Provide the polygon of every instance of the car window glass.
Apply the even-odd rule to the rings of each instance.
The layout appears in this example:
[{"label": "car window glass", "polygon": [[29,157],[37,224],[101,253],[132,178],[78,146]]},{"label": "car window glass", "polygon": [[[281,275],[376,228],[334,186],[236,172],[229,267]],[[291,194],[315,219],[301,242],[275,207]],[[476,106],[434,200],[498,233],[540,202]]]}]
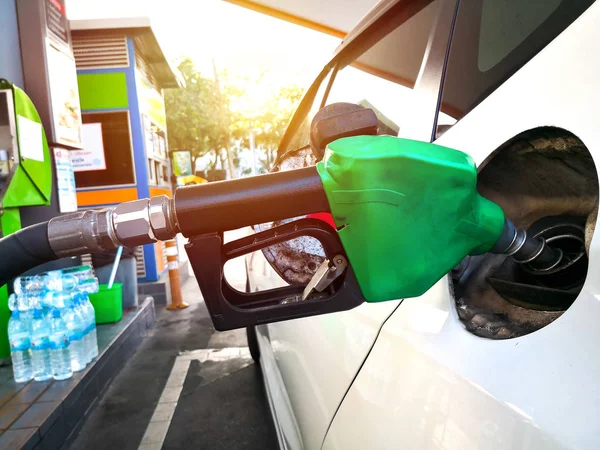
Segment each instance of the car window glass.
[{"label": "car window glass", "polygon": [[323,78],[314,99],[310,111],[302,120],[297,128],[296,132],[292,135],[291,139],[286,147],[286,150],[297,150],[309,144],[310,140],[310,125],[312,118],[318,111],[322,100],[324,96],[331,76],[332,70]]},{"label": "car window glass", "polygon": [[[380,130],[386,134],[397,134],[403,118],[406,114],[410,114],[410,103],[412,99],[412,89],[418,76],[425,53],[430,33],[433,28],[441,0],[436,0],[425,4],[418,12],[404,20],[373,44],[351,59],[346,66],[337,72],[325,104],[337,102],[347,102],[356,103],[374,109],[380,120]],[[280,149],[280,153],[300,148],[309,144],[309,127],[313,117],[321,105],[324,97],[319,93],[315,98],[310,112],[298,127],[286,148]],[[326,92],[327,77],[321,84],[319,92]]]},{"label": "car window glass", "polygon": [[411,104],[414,100],[413,89],[421,67],[430,34],[434,25],[440,2],[438,0],[429,4],[388,34],[354,61],[352,65],[340,70],[336,77],[326,103],[347,102],[358,104],[373,109],[380,120],[380,134],[388,134],[397,135],[405,117],[411,114]]},{"label": "car window glass", "polygon": [[483,0],[479,34],[478,69],[484,72],[494,67],[507,56],[551,15],[557,8],[562,0]]},{"label": "car window glass", "polygon": [[436,136],[437,138],[474,108],[564,30],[592,4],[594,0],[461,0],[456,21],[442,91],[441,110],[438,114]]}]

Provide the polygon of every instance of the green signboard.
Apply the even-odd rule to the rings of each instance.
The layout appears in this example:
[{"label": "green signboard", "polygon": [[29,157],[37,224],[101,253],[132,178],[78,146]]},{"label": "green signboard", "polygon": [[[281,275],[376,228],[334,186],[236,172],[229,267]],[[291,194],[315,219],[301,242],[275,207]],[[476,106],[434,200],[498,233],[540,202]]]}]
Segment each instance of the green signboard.
[{"label": "green signboard", "polygon": [[193,175],[192,161],[191,152],[188,150],[178,150],[176,151],[172,151],[173,170],[174,176],[181,177]]},{"label": "green signboard", "polygon": [[[15,232],[21,228],[19,208],[23,206],[49,205],[52,191],[52,177],[50,153],[45,133],[38,113],[31,100],[22,90],[5,80],[0,79],[0,101],[5,102],[1,105],[0,124],[0,140],[3,144],[6,162],[3,167],[0,185],[0,235],[4,236]],[[0,286],[0,361],[10,358],[10,350],[7,331],[7,325],[11,314],[8,305],[8,285]]]}]

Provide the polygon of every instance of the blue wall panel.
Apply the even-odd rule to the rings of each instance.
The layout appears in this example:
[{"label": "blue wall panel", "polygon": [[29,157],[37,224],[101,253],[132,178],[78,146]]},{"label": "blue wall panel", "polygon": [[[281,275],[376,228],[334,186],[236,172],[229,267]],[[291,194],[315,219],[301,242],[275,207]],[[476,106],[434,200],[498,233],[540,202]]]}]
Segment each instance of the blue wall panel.
[{"label": "blue wall panel", "polygon": [[15,0],[0,0],[0,78],[4,78],[22,88],[24,87],[20,47]]}]

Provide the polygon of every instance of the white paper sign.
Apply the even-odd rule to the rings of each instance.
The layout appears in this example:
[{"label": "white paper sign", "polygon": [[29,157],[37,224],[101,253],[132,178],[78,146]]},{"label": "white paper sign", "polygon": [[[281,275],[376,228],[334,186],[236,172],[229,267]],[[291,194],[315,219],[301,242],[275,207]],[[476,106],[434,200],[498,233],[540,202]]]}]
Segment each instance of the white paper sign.
[{"label": "white paper sign", "polygon": [[57,182],[58,196],[60,212],[64,213],[77,211],[78,206],[77,203],[76,188],[73,168],[71,162],[71,156],[69,151],[62,149],[54,148]]},{"label": "white paper sign", "polygon": [[64,144],[80,148],[81,146],[81,133],[82,121],[77,78],[77,74],[75,62],[70,55],[55,47],[48,40],[47,47],[47,62],[52,105],[53,123],[57,141]]},{"label": "white paper sign", "polygon": [[20,157],[22,158],[31,159],[43,162],[44,160],[44,152],[42,134],[42,128],[41,124],[35,122],[25,117],[18,115],[17,118]]},{"label": "white paper sign", "polygon": [[99,170],[106,170],[106,165],[103,140],[102,135],[102,123],[91,123],[89,124],[83,124],[82,132],[83,150],[77,150],[71,151],[71,159],[74,171],[77,172]]}]

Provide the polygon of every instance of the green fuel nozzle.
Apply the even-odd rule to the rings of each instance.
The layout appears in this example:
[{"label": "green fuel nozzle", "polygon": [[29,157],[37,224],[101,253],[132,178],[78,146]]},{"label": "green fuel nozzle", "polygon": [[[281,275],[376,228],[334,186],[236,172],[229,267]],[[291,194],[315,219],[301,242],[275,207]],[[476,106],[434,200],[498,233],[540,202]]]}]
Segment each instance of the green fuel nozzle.
[{"label": "green fuel nozzle", "polygon": [[374,302],[420,296],[468,255],[477,255],[491,251],[513,255],[518,262],[526,263],[537,270],[547,270],[557,265],[562,258],[541,240],[529,238],[524,230],[518,230],[506,219],[500,206],[477,193],[477,169],[471,157],[459,151],[433,144],[386,136],[359,136],[340,139],[328,145],[323,161],[317,166],[341,240],[362,292],[367,302]]}]

